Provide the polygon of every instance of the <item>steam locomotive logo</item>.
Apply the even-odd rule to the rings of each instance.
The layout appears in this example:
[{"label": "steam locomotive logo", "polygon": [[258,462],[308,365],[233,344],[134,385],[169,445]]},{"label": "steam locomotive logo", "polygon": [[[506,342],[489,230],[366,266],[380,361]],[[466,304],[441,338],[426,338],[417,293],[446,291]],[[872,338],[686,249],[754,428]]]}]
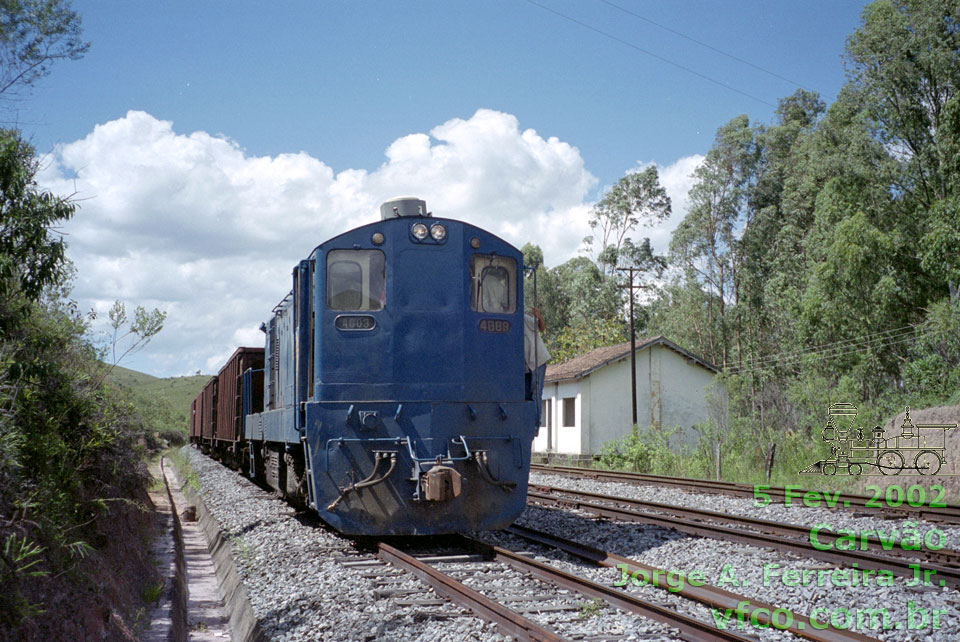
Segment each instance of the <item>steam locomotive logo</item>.
[{"label": "steam locomotive logo", "polygon": [[829,406],[827,423],[821,434],[822,441],[832,444],[831,458],[819,461],[800,471],[800,474],[851,475],[937,475],[947,460],[945,451],[947,430],[958,428],[958,424],[914,424],[910,417],[910,408],[906,407],[900,434],[893,437],[885,438],[883,429],[879,426],[874,427],[868,436],[862,427],[853,428],[858,411],[855,405],[848,403],[837,403]]}]

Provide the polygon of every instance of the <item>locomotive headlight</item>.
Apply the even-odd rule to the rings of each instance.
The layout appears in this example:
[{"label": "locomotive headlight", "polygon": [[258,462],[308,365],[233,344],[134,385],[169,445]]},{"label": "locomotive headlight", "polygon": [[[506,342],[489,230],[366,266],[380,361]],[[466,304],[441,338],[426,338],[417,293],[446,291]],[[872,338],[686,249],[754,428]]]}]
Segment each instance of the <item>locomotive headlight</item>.
[{"label": "locomotive headlight", "polygon": [[376,245],[380,245],[384,243],[385,238],[382,232],[375,232],[371,238],[372,242]]},{"label": "locomotive headlight", "polygon": [[416,239],[421,240],[426,238],[428,234],[428,229],[426,225],[419,222],[414,224],[411,228],[411,233]]},{"label": "locomotive headlight", "polygon": [[432,238],[436,241],[442,241],[446,236],[446,230],[444,226],[440,224],[434,224],[430,229],[430,234]]}]

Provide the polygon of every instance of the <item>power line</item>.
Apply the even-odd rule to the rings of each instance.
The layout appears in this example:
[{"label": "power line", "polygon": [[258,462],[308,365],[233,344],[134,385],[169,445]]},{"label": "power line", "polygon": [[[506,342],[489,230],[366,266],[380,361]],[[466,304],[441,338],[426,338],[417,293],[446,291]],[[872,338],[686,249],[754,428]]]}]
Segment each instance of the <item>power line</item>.
[{"label": "power line", "polygon": [[898,328],[860,335],[847,339],[828,342],[798,350],[788,351],[757,357],[748,361],[747,364],[752,364],[779,358],[805,354],[812,352],[823,351],[848,344],[856,344],[886,335],[899,333],[905,331],[912,331],[915,325],[907,325]]},{"label": "power line", "polygon": [[773,368],[787,364],[798,362],[809,356],[819,355],[825,358],[832,358],[862,352],[864,347],[879,348],[914,340],[913,332],[909,332],[866,341],[862,341],[847,345],[840,345],[823,350],[812,350],[804,352],[793,353],[782,357],[750,364],[741,368],[737,372],[746,372]]},{"label": "power line", "polygon": [[[760,364],[735,370],[735,374],[741,374],[765,370],[797,364],[807,356],[820,355],[824,357],[835,358],[851,354],[862,352],[862,346],[847,345],[849,346],[839,346],[827,350],[796,353],[783,359],[764,365]],[[915,341],[917,337],[911,332],[906,334],[892,335],[878,340],[869,347],[873,348],[885,348],[904,343]]]},{"label": "power line", "polygon": [[533,0],[525,0],[529,3],[562,18],[633,49],[709,82],[773,108],[777,106],[765,100],[715,79],[657,54],[602,30]]},{"label": "power line", "polygon": [[[803,356],[809,355],[802,355],[802,356],[786,361],[758,367],[736,371],[734,374],[742,374],[772,369],[782,367],[786,367],[795,371],[799,370],[799,364]],[[878,344],[873,347],[880,348],[885,348],[904,343],[915,341],[916,337],[912,336],[909,336],[896,340]],[[859,349],[841,352],[834,354],[826,355],[833,358],[863,352]]]},{"label": "power line", "polygon": [[713,46],[667,26],[656,22],[646,17],[635,12],[620,6],[609,0],[599,0],[603,3],[622,12],[630,15],[661,29],[725,56],[785,82],[805,90],[810,91],[800,83],[785,77],[773,71],[766,69],[747,60]]},{"label": "power line", "polygon": [[859,336],[844,340],[814,346],[801,350],[782,352],[755,358],[747,361],[744,365],[749,366],[759,365],[763,363],[792,357],[831,351],[841,347],[846,348],[867,344],[872,341],[911,334],[916,326],[908,325],[898,328]]},{"label": "power line", "polygon": [[[857,348],[852,350],[837,352],[831,354],[819,353],[812,353],[785,360],[764,365],[736,370],[732,373],[740,375],[778,368],[788,368],[794,370],[798,370],[801,363],[805,357],[820,354],[825,358],[836,358],[852,354],[862,353],[862,349]],[[876,344],[873,348],[885,348],[904,343],[915,341],[916,337],[912,336],[908,336],[897,339]]]}]

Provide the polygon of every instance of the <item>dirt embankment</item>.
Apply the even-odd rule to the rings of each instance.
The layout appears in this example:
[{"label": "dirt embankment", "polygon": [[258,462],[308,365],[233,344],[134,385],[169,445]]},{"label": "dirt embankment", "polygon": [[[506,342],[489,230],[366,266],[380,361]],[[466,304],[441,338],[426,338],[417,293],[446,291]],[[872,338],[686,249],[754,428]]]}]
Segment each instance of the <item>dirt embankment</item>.
[{"label": "dirt embankment", "polygon": [[[930,492],[931,486],[940,485],[944,487],[947,500],[952,503],[960,503],[960,429],[955,428],[945,431],[945,460],[939,473],[932,476],[926,475],[922,476],[913,471],[913,474],[903,474],[895,476],[860,476],[858,483],[861,492],[873,494],[866,490],[866,486],[878,486],[883,489],[895,484],[905,489],[912,485],[919,485],[927,489],[927,501],[936,496]],[[960,424],[960,405],[919,409],[910,409],[910,417],[913,424]],[[900,435],[906,412],[901,412],[883,426],[887,438],[895,437]]]},{"label": "dirt embankment", "polygon": [[[32,578],[22,592],[23,608],[30,604],[34,615],[8,627],[0,624],[0,640],[15,640],[19,642],[73,642],[91,640],[102,642],[136,642],[149,624],[150,604],[145,603],[145,597],[153,588],[162,589],[162,580],[150,557],[149,543],[155,537],[156,517],[144,493],[131,502],[117,502],[98,520],[88,543],[93,547],[64,571]],[[4,596],[0,600],[0,612],[5,607]]]}]

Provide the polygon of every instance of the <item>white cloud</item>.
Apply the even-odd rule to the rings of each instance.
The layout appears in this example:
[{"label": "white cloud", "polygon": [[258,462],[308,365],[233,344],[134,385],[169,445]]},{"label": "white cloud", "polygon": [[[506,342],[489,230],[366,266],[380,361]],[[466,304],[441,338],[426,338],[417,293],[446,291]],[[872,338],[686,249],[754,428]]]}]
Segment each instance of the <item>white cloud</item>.
[{"label": "white cloud", "polygon": [[386,161],[375,170],[349,169],[340,172],[303,152],[269,157],[249,156],[236,142],[202,132],[178,134],[171,123],[137,111],[95,127],[85,138],[57,147],[38,179],[44,187],[60,194],[74,194],[81,208],[64,229],[78,273],[74,294],[83,309],[97,308],[101,321],[114,298],[123,299],[129,306],[159,307],[168,313],[165,329],[144,352],[124,365],[163,376],[201,370],[213,373],[238,344],[260,344],[259,324],[289,289],[291,267],[326,238],[378,218],[378,203],[398,194],[420,195],[436,215],[460,219],[482,226],[520,246],[529,240],[542,246],[550,266],[573,256],[587,231],[587,195],[597,181],[588,171],[578,149],[553,137],[545,138],[532,129],[521,130],[514,115],[481,109],[468,119],[453,119],[430,130],[402,137],[386,147]]},{"label": "white cloud", "polygon": [[[657,167],[658,174],[660,183],[664,188],[671,200],[671,216],[666,220],[651,228],[640,228],[634,236],[641,237],[649,237],[655,253],[664,254],[668,252],[671,235],[689,211],[689,198],[688,193],[694,182],[693,173],[706,157],[696,154],[681,158],[669,165]],[[639,171],[656,163],[639,163],[633,170]]]}]

